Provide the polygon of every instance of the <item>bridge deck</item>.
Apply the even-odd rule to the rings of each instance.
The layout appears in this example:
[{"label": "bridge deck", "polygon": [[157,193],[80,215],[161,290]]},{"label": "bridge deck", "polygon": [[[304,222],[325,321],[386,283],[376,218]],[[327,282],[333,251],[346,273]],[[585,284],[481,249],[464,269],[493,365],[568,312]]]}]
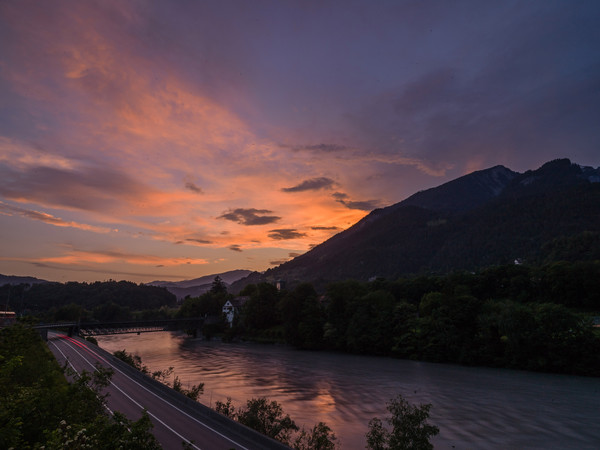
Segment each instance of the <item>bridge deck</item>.
[{"label": "bridge deck", "polygon": [[210,318],[198,317],[196,318],[147,320],[115,322],[60,322],[45,324],[40,324],[34,327],[44,334],[51,329],[64,329],[68,330],[68,335],[71,336],[78,334],[82,336],[92,336],[118,334],[122,334],[184,330],[191,330],[195,334],[202,328],[205,323],[211,323],[215,321],[215,318]]}]

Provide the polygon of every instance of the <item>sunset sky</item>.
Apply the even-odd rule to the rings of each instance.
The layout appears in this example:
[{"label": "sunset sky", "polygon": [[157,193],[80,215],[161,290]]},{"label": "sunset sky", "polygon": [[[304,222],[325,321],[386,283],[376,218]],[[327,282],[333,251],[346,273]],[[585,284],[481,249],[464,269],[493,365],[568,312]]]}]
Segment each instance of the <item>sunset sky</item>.
[{"label": "sunset sky", "polygon": [[597,168],[600,164],[600,1],[250,1],[2,0],[0,10],[0,274],[28,275],[55,281],[129,280],[139,282],[188,279],[235,269],[266,270],[304,252],[358,221],[374,208],[397,203],[417,191],[433,187],[470,172],[500,164],[521,172],[560,157]]}]

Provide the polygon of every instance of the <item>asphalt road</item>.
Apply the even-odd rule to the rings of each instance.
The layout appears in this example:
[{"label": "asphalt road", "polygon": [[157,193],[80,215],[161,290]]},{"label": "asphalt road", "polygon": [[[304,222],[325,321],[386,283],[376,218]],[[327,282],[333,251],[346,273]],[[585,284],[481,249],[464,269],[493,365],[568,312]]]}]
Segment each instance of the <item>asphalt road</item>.
[{"label": "asphalt road", "polygon": [[204,417],[199,417],[187,408],[183,408],[158,389],[153,389],[126,373],[112,357],[98,350],[96,346],[78,338],[72,338],[60,333],[48,332],[48,346],[61,365],[68,359],[68,364],[79,373],[84,370],[90,372],[95,371],[95,364],[98,363],[105,367],[111,367],[114,371],[111,383],[106,389],[108,393],[107,406],[110,411],[118,411],[126,415],[129,419],[136,420],[140,418],[144,409],[146,409],[154,425],[153,433],[165,449],[181,449],[183,443],[189,443],[193,449],[202,450],[244,449],[251,450],[262,448],[286,448],[273,442],[256,442],[256,437],[248,439],[233,431],[237,425],[228,427]]}]

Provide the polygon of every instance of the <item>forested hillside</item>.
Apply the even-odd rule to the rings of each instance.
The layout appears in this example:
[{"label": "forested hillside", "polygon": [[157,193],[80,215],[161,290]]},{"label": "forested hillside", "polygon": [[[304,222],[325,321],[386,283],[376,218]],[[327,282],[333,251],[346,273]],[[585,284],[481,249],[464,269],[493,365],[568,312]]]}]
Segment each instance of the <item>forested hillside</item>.
[{"label": "forested hillside", "polygon": [[[409,274],[442,273],[457,270],[477,270],[491,265],[506,264],[516,261],[534,264],[560,260],[563,252],[559,247],[585,241],[590,245],[584,251],[569,256],[589,260],[600,259],[598,240],[600,228],[600,172],[596,169],[581,167],[566,160],[555,160],[536,170],[518,174],[500,167],[474,173],[436,188],[416,194],[403,202],[374,211],[356,224],[306,253],[261,275],[255,274],[247,281],[253,282],[283,280],[292,285],[299,282],[312,282],[320,289],[330,282],[352,278],[364,281],[377,277],[392,279]],[[239,283],[233,287],[241,289],[244,283]]]},{"label": "forested hillside", "polygon": [[148,286],[125,281],[108,281],[106,282],[82,283],[75,282],[61,283],[43,283],[31,285],[26,284],[16,285],[5,285],[0,287],[0,297],[9,308],[19,313],[34,315],[49,320],[99,320],[104,321],[125,320],[132,319],[134,311],[158,310],[162,307],[176,307],[176,297],[163,287]]}]

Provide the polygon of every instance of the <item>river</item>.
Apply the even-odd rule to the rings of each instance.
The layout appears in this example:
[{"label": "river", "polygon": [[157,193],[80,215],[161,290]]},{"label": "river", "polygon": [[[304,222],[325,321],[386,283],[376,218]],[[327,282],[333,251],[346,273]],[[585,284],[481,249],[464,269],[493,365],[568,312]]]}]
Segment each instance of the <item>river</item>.
[{"label": "river", "polygon": [[485,368],[477,368],[332,353],[300,351],[281,346],[212,342],[189,338],[180,334],[159,332],[151,333],[105,336],[98,337],[99,345],[110,352],[124,349],[141,357],[144,364],[152,371],[172,367],[184,386],[206,383],[200,401],[210,407],[230,396],[235,406],[245,405],[247,399],[263,396],[277,401],[298,425],[310,428],[321,420],[333,429],[343,449],[364,449],[369,420],[376,416],[383,419],[387,413],[385,406],[389,399],[401,393],[410,403],[431,403],[430,423],[439,427],[441,433],[431,440],[437,449],[600,449],[600,379]]}]

